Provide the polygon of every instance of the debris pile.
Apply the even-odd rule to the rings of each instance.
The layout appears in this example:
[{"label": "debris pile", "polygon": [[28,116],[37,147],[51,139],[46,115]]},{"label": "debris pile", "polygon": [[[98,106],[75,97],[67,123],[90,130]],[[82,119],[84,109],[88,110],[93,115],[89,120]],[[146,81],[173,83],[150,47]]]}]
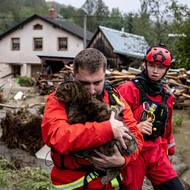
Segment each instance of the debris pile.
[{"label": "debris pile", "polygon": [[[170,69],[165,78],[164,83],[169,86],[172,93],[174,94],[175,98],[175,104],[176,108],[190,107],[190,72],[182,68],[180,69]],[[67,67],[62,68],[64,69],[59,72],[60,73],[49,75],[40,75],[40,76],[37,80],[37,85],[39,89],[41,95],[46,95],[52,92],[56,88],[58,83],[62,82],[62,81],[73,77],[73,72],[72,67]],[[112,71],[106,71],[106,78],[113,86],[117,86],[125,81],[133,79],[136,75],[137,74],[141,72],[141,70],[132,68],[128,68],[130,70],[121,72],[116,70]]]},{"label": "debris pile", "polygon": [[30,112],[27,108],[23,108],[21,109],[12,111],[8,110],[7,110],[5,118],[2,119],[1,124],[2,131],[2,135],[1,139],[7,144],[8,148],[19,148],[33,154],[40,149],[43,145],[41,137],[41,115],[39,114],[34,114]]},{"label": "debris pile", "polygon": [[[183,68],[179,69],[172,69],[168,72],[163,81],[164,84],[168,86],[170,91],[175,97],[175,107],[178,108],[190,107],[190,72],[186,70]],[[130,70],[125,72],[114,71],[109,74],[110,75],[106,77],[110,82],[112,84],[115,86],[116,86],[126,81],[126,80],[130,80],[134,78],[136,74],[137,74],[141,71],[136,69],[130,68]]]},{"label": "debris pile", "polygon": [[182,68],[183,69],[172,70],[169,72],[168,73],[166,77],[167,77],[168,83],[173,92],[173,93],[175,97],[175,106],[178,108],[189,107],[190,105],[190,72]]},{"label": "debris pile", "polygon": [[71,79],[72,81],[73,77],[73,69],[71,67],[67,66],[65,66],[59,73],[51,74],[52,75],[44,74],[40,74],[36,79],[36,84],[39,90],[39,94],[41,95],[45,95],[49,94],[55,90],[58,84],[59,83],[65,80]]},{"label": "debris pile", "polygon": [[5,85],[1,85],[0,88],[0,102],[1,104],[4,100],[3,93],[3,86]]}]

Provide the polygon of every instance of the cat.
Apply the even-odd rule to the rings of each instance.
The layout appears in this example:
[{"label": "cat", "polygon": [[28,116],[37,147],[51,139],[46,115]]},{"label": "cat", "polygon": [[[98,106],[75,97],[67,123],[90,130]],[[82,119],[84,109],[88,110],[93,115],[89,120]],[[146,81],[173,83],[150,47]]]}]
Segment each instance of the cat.
[{"label": "cat", "polygon": [[[85,88],[79,81],[69,80],[71,81],[65,81],[59,84],[56,90],[55,94],[59,101],[63,102],[66,106],[68,114],[68,121],[70,124],[90,122],[94,121],[99,122],[105,121],[110,119],[111,113],[113,111],[115,111],[118,119],[124,108],[120,105],[111,106],[110,109],[107,104],[99,100],[90,94]],[[75,155],[81,158],[89,159],[89,157],[97,155],[95,150],[100,152],[107,156],[113,156],[114,152],[113,146],[116,145],[122,155],[131,155],[137,148],[137,144],[134,136],[133,136],[129,130],[128,135],[131,135],[131,140],[127,138],[124,139],[127,146],[127,150],[123,148],[118,140],[113,140],[101,146],[94,149],[86,150],[82,150],[76,153]],[[107,184],[120,173],[120,168],[110,168],[106,170],[106,175],[102,177],[101,184]]]}]

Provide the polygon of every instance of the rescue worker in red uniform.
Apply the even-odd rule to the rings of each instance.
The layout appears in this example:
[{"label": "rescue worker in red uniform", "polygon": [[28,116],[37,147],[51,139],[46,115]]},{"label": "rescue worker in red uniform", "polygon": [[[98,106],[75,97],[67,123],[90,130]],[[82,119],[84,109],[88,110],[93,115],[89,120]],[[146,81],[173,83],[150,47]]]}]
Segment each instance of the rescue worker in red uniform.
[{"label": "rescue worker in red uniform", "polygon": [[[52,190],[79,189],[105,189],[109,190],[113,189],[117,186],[126,185],[121,183],[121,178],[115,179],[110,184],[104,185],[101,182],[101,176],[93,171],[91,170],[92,165],[99,170],[103,170],[110,167],[114,167],[121,168],[121,174],[128,163],[136,158],[143,143],[143,139],[142,135],[135,125],[137,124],[129,107],[124,100],[125,108],[123,112],[123,122],[116,119],[114,113],[112,113],[110,118],[108,121],[100,122],[87,122],[84,124],[69,124],[67,115],[66,106],[55,97],[55,93],[51,93],[47,99],[42,124],[42,136],[44,141],[51,149],[52,159],[54,163],[54,166],[51,172]],[[98,95],[105,102],[109,105],[111,104],[110,99],[110,93],[104,88],[105,80],[105,71],[107,62],[105,57],[98,49],[89,48],[81,51],[74,59],[74,72],[75,80],[79,80],[91,94],[96,96]],[[113,156],[108,157],[98,152],[98,157],[92,157],[89,161],[75,156],[76,152],[81,150],[90,149],[100,146],[116,138],[122,144],[123,148],[127,148],[122,137],[128,137],[126,131],[128,131],[127,126],[136,138],[138,146],[137,150],[130,156],[122,156],[117,147],[114,147],[115,152]],[[127,127],[122,127],[124,122]]]},{"label": "rescue worker in red uniform", "polygon": [[[183,188],[178,178],[168,157],[168,154],[173,155],[175,151],[175,143],[172,131],[172,113],[174,98],[169,92],[169,90],[162,83],[163,78],[173,62],[172,56],[169,50],[163,45],[159,45],[150,48],[146,53],[144,65],[143,64],[144,70],[139,74],[134,79],[123,84],[118,87],[120,93],[130,106],[135,118],[138,122],[137,126],[143,135],[144,139],[144,146],[137,159],[133,162],[129,163],[125,174],[128,181],[127,190],[141,190],[145,175],[149,178],[156,190],[182,190]],[[153,117],[149,117],[151,114]]]}]

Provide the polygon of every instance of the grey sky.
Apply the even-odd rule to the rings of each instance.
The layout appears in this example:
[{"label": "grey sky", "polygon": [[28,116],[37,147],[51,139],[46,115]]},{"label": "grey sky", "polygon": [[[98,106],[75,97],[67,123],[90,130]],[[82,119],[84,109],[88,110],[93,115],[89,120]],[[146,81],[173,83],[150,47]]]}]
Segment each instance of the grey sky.
[{"label": "grey sky", "polygon": [[[138,11],[140,7],[140,0],[103,0],[107,6],[108,6],[110,10],[113,8],[114,8],[118,7],[122,13],[124,13],[134,11]],[[62,4],[68,5],[71,5],[77,8],[81,7],[84,4],[85,0],[53,0]],[[190,0],[180,0],[178,1],[182,4],[186,4],[190,9]],[[45,0],[47,1],[49,0]]]}]

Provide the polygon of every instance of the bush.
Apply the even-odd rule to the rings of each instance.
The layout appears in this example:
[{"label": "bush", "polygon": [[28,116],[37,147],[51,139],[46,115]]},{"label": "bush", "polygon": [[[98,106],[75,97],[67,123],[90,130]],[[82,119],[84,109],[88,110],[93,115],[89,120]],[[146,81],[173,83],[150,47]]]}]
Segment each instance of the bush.
[{"label": "bush", "polygon": [[173,116],[172,120],[173,126],[178,128],[182,126],[183,122],[183,116],[182,116],[177,115]]},{"label": "bush", "polygon": [[22,76],[17,76],[16,79],[18,84],[21,86],[29,87],[34,85],[35,83],[34,79],[30,78],[32,77]]},{"label": "bush", "polygon": [[2,158],[0,158],[0,189],[9,190],[49,190],[50,188],[50,183],[49,174],[45,171],[39,168],[35,168],[25,167],[19,170],[15,168],[15,166],[7,161],[6,159]]}]

